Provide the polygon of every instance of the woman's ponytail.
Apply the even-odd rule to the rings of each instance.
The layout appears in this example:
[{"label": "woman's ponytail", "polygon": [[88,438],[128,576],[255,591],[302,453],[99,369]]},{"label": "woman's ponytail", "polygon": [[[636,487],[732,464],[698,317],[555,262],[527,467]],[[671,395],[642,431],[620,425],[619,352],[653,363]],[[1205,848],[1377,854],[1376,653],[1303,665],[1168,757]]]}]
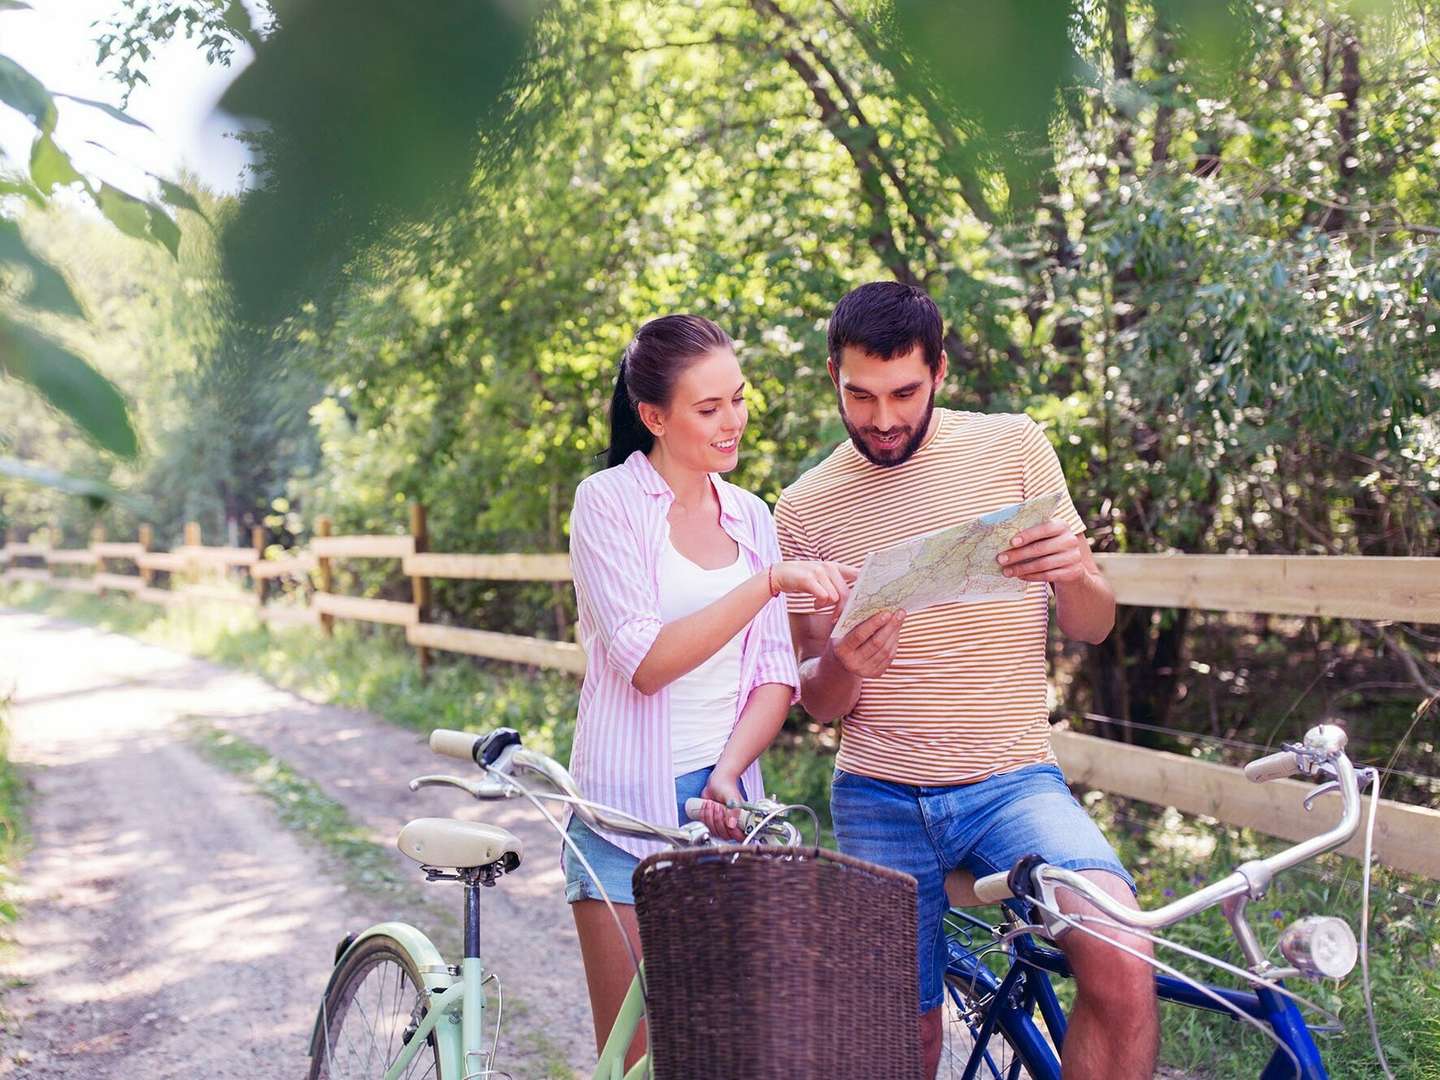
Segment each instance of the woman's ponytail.
[{"label": "woman's ponytail", "polygon": [[648,452],[653,447],[654,437],[641,419],[628,387],[626,373],[629,348],[621,361],[612,398],[610,411],[611,433],[610,445],[607,452],[606,467],[612,467],[621,464],[635,451]]},{"label": "woman's ponytail", "polygon": [[642,422],[637,407],[641,401],[663,409],[668,406],[677,380],[690,363],[714,349],[734,347],[731,339],[718,325],[703,317],[680,314],[660,317],[644,324],[624,351],[617,376],[610,409],[611,440],[606,456],[607,468],[621,464],[637,450],[648,453],[654,446],[654,435]]}]

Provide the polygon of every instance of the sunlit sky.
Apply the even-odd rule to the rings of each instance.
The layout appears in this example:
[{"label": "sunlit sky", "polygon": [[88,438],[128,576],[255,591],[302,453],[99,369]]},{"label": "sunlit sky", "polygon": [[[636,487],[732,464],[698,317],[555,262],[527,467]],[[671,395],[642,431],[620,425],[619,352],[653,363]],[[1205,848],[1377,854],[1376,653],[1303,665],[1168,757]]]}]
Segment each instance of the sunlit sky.
[{"label": "sunlit sky", "polygon": [[[153,192],[147,171],[175,179],[185,170],[216,192],[235,192],[245,183],[242,173],[249,159],[246,149],[226,133],[239,129],[239,123],[212,111],[227,84],[252,57],[248,49],[238,48],[231,68],[208,65],[200,46],[179,36],[155,50],[145,71],[151,85],[136,88],[125,111],[154,130],[132,127],[78,103],[60,99],[56,139],[81,171],[143,196]],[[96,25],[124,11],[119,0],[31,0],[33,10],[0,12],[0,51],[25,67],[51,90],[120,105],[123,87],[96,65]],[[0,147],[14,166],[27,163],[34,130],[25,117],[0,105]]]}]

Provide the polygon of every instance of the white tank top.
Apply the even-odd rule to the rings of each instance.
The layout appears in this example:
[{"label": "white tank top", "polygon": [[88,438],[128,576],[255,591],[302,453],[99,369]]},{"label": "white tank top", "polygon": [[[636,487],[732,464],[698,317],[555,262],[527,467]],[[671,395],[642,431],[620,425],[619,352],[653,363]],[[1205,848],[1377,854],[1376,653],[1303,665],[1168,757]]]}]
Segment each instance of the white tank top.
[{"label": "white tank top", "polygon": [[[743,629],[706,661],[668,686],[673,771],[676,776],[715,764],[729,738],[738,715]],[[705,570],[675,550],[667,532],[659,563],[659,598],[662,621],[667,623],[691,614],[723,597],[751,576],[740,551],[731,566]]]}]

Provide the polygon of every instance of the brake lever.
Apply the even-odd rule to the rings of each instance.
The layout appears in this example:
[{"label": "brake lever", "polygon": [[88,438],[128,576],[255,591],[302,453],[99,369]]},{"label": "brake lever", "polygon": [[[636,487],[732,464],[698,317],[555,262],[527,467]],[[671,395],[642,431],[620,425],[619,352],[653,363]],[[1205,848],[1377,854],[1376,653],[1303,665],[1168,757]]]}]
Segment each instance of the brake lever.
[{"label": "brake lever", "polygon": [[456,777],[432,774],[413,779],[407,784],[412,793],[424,787],[445,786],[458,788],[478,800],[508,797],[508,792],[493,780],[467,781]]},{"label": "brake lever", "polygon": [[1338,781],[1332,780],[1318,786],[1303,799],[1304,810],[1310,811],[1315,801],[1325,794],[1340,791],[1340,785]]}]

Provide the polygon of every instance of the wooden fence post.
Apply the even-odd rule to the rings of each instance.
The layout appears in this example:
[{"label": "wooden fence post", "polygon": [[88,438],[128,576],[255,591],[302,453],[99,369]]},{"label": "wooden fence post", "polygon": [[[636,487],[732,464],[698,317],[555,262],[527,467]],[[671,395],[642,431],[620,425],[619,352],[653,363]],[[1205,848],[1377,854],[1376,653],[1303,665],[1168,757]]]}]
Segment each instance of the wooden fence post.
[{"label": "wooden fence post", "polygon": [[[102,590],[97,583],[99,575],[105,571],[105,559],[96,553],[92,573],[92,585],[97,596],[102,594]],[[90,546],[93,552],[95,546],[105,541],[106,531],[102,523],[92,527]]]},{"label": "wooden fence post", "polygon": [[[319,581],[319,591],[328,594],[333,592],[333,577],[330,557],[320,556],[317,560],[317,574]],[[315,534],[318,538],[331,536],[332,524],[330,516],[323,515],[316,518],[315,525]],[[320,616],[320,626],[323,634],[327,637],[333,637],[334,616],[322,612]]]},{"label": "wooden fence post", "polygon": [[[144,553],[151,552],[153,545],[153,527],[148,524],[140,524],[138,531],[138,541]],[[137,561],[137,565],[143,588],[148,589],[154,587],[154,570],[145,566]]]},{"label": "wooden fence post", "polygon": [[[428,534],[426,510],[422,503],[414,502],[410,504],[410,522],[415,554],[428,552]],[[428,577],[421,575],[411,577],[412,591],[412,601],[416,607],[419,621],[423,623],[428,621],[430,598],[430,583]],[[416,646],[417,657],[422,678],[427,675],[430,664],[430,651],[426,646]]]},{"label": "wooden fence post", "polygon": [[[266,543],[266,531],[264,526],[259,524],[252,526],[251,539],[257,565],[263,559]],[[258,575],[253,571],[258,567],[252,567],[251,578],[256,597],[257,609],[264,607],[267,594],[267,579]]]},{"label": "wooden fence post", "polygon": [[[184,546],[188,548],[197,548],[203,545],[203,536],[200,523],[191,520],[184,525]],[[182,574],[179,579],[189,584],[193,584],[199,581],[200,577],[198,572],[199,560],[192,554],[187,553],[188,557],[182,563]],[[178,576],[172,573],[172,589]]]}]

